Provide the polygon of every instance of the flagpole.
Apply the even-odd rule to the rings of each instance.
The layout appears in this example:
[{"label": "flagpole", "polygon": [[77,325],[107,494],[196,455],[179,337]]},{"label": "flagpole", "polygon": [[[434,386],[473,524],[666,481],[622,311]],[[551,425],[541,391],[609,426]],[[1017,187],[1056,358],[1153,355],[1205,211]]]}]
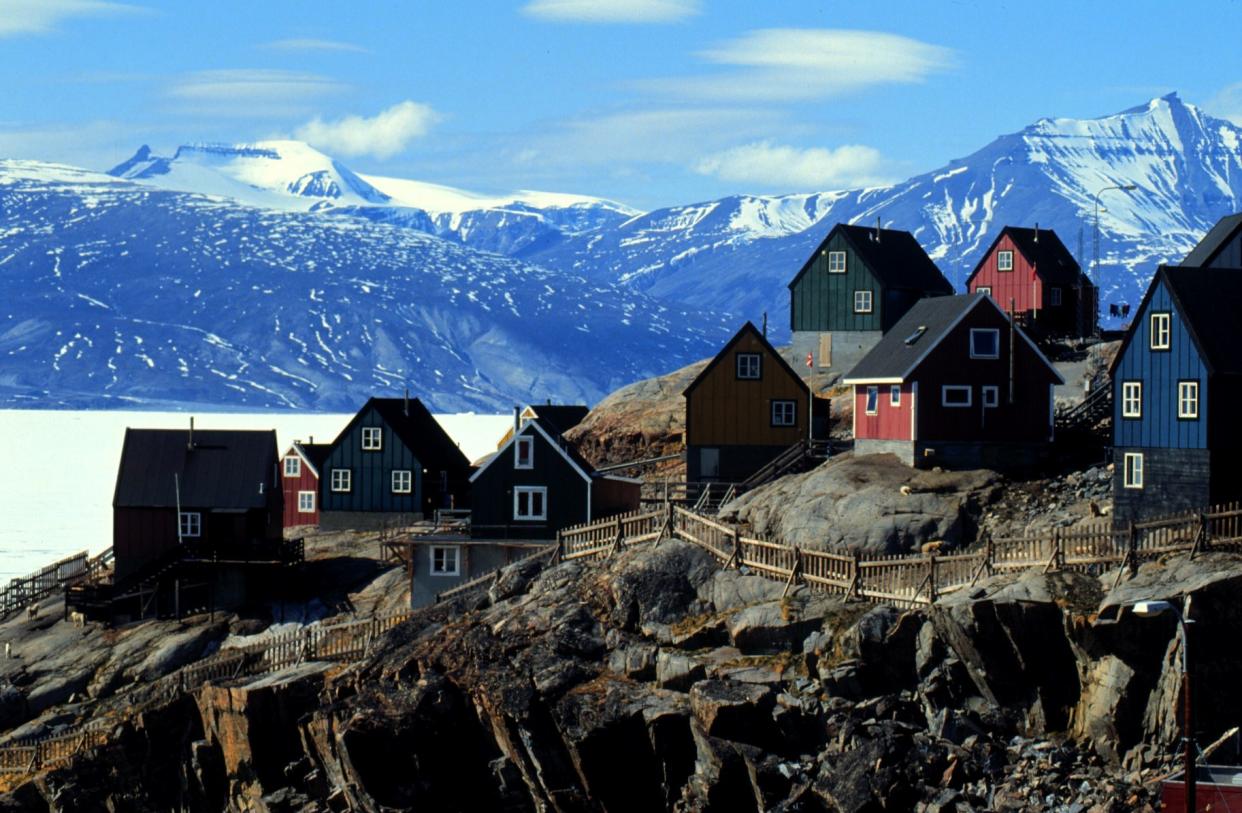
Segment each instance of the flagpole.
[{"label": "flagpole", "polygon": [[813,403],[814,363],[813,352],[808,352],[806,362],[809,369],[808,400],[808,433],[807,440],[809,449],[813,442]]}]

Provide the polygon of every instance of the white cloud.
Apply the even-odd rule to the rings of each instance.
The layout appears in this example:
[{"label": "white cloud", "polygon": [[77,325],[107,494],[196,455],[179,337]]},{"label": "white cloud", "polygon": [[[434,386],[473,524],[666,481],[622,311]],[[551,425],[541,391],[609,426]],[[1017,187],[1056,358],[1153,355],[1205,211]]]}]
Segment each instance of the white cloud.
[{"label": "white cloud", "polygon": [[344,85],[332,79],[316,75],[289,71],[262,69],[227,69],[202,71],[184,76],[169,88],[168,95],[183,107],[182,112],[227,117],[279,117],[305,114],[310,111],[309,101],[346,89]]},{"label": "white cloud", "polygon": [[1242,126],[1242,81],[1227,86],[1219,91],[1212,99],[1205,103],[1204,108],[1215,115],[1226,119],[1235,125]]},{"label": "white cloud", "polygon": [[788,101],[826,97],[879,84],[919,82],[931,74],[952,68],[956,61],[954,50],[883,32],[825,29],[762,29],[697,54],[710,63],[736,68],[726,73],[652,80],[640,84],[648,89],[701,99],[779,100]]},{"label": "white cloud", "polygon": [[769,187],[836,189],[883,185],[892,182],[882,174],[883,161],[881,154],[873,148],[860,145],[846,145],[836,148],[800,148],[761,141],[728,149],[702,158],[693,165],[696,172],[726,181],[756,184]]},{"label": "white cloud", "polygon": [[352,43],[328,40],[304,38],[296,38],[292,39],[283,39],[265,43],[262,47],[267,49],[294,52],[343,52],[370,53],[369,49]]},{"label": "white cloud", "polygon": [[372,117],[348,116],[329,123],[317,117],[296,130],[296,137],[329,152],[350,156],[370,156],[380,159],[389,158],[405,150],[411,141],[425,134],[441,118],[431,107],[411,101],[403,101]]},{"label": "white cloud", "polygon": [[700,13],[701,7],[699,0],[532,0],[521,10],[527,15],[549,21],[599,23],[653,23],[674,22]]},{"label": "white cloud", "polygon": [[142,12],[142,8],[131,5],[95,0],[3,0],[0,4],[0,37],[27,34],[47,33],[53,30],[63,21],[73,17],[94,16]]}]

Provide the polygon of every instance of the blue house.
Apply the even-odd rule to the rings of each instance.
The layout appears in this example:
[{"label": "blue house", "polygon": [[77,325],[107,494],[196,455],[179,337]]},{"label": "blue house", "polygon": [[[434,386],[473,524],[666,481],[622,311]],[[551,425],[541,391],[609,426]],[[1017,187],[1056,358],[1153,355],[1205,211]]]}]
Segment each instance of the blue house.
[{"label": "blue house", "polygon": [[418,399],[404,398],[371,398],[335,439],[320,468],[320,528],[331,529],[376,527],[392,519],[412,521],[431,515],[437,508],[468,507],[471,465],[455,443]]},{"label": "blue house", "polygon": [[1235,309],[1242,300],[1242,269],[1161,266],[1156,272],[1111,368],[1114,391],[1114,512],[1119,521],[1128,522],[1184,510],[1192,510],[1242,497],[1242,482],[1237,461],[1242,448],[1242,424],[1235,415],[1242,391],[1242,322]]}]

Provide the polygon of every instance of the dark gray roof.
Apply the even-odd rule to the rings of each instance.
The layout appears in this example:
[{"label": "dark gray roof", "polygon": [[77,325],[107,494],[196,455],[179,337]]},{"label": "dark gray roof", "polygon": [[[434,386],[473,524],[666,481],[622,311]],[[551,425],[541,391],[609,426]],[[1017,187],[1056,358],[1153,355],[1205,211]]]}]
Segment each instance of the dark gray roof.
[{"label": "dark gray roof", "polygon": [[114,507],[142,507],[167,508],[177,506],[179,488],[181,505],[198,508],[224,508],[245,509],[266,507],[278,457],[275,430],[194,430],[194,447],[189,449],[190,431],[128,428],[124,440],[113,503]]},{"label": "dark gray roof", "polygon": [[536,405],[532,404],[531,408],[537,417],[545,422],[545,428],[554,427],[557,432],[563,433],[568,431],[579,424],[589,412],[589,407],[582,405],[562,405],[546,404]]},{"label": "dark gray roof", "polygon": [[469,473],[470,463],[457,445],[418,398],[390,398],[372,397],[359,411],[333,442],[333,447],[351,431],[369,407],[373,406],[385,422],[425,468],[431,471],[445,471],[455,478]]},{"label": "dark gray roof", "polygon": [[1163,277],[1188,329],[1199,348],[1210,371],[1216,374],[1242,374],[1242,322],[1237,318],[1236,305],[1242,302],[1242,271],[1234,269],[1178,267],[1160,267],[1157,273]]},{"label": "dark gray roof", "polygon": [[1201,267],[1209,265],[1215,256],[1220,250],[1242,226],[1242,213],[1227,216],[1218,221],[1213,227],[1188,254],[1182,262],[1181,266],[1194,267]]},{"label": "dark gray roof", "polygon": [[881,284],[887,288],[917,290],[933,295],[951,295],[954,289],[912,234],[906,231],[837,223],[788,285],[791,289],[813,264],[815,259],[835,234],[840,233],[848,240]]},{"label": "dark gray roof", "polygon": [[856,379],[901,378],[933,347],[937,345],[969,310],[987,298],[985,294],[975,294],[920,299],[859,362],[846,376],[845,380]]}]

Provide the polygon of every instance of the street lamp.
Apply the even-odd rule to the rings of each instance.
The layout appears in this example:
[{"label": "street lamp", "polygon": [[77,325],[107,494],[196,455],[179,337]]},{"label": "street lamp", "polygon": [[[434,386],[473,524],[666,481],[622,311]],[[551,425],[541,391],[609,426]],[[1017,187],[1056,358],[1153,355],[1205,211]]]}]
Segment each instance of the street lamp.
[{"label": "street lamp", "polygon": [[1134,614],[1140,617],[1151,617],[1170,612],[1174,614],[1178,622],[1182,638],[1181,661],[1182,692],[1184,705],[1183,714],[1183,753],[1186,811],[1193,813],[1197,810],[1196,803],[1196,780],[1195,755],[1196,747],[1193,728],[1193,712],[1191,690],[1191,680],[1188,664],[1188,646],[1189,642],[1188,627],[1194,621],[1188,617],[1191,597],[1187,596],[1185,602],[1185,613],[1179,611],[1175,604],[1162,600],[1149,600],[1137,602],[1131,606]]},{"label": "street lamp", "polygon": [[[1124,191],[1132,191],[1138,188],[1136,184],[1109,185],[1097,191],[1094,197],[1094,224],[1093,253],[1094,257],[1092,271],[1092,276],[1098,293],[1101,286],[1101,281],[1098,275],[1099,264],[1100,232],[1099,224],[1100,198],[1106,192],[1115,190]],[[1098,325],[1098,318],[1096,324]]]}]

